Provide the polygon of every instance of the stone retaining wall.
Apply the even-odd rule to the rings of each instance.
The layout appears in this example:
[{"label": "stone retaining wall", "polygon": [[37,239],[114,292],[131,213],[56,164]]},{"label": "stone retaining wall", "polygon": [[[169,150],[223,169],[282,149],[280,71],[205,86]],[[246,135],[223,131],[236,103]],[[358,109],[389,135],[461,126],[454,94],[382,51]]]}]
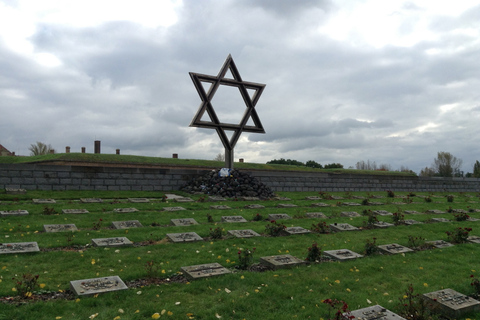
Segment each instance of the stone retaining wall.
[{"label": "stone retaining wall", "polygon": [[[167,169],[132,167],[44,165],[36,164],[0,164],[0,189],[7,188],[21,188],[29,190],[106,190],[163,191],[178,190],[183,183],[210,170],[202,169],[171,168]],[[480,179],[472,178],[438,178],[368,175],[360,175],[306,172],[256,171],[243,170],[264,183],[274,191],[382,191],[386,190],[399,191],[416,191],[437,192],[441,191],[460,192],[480,192]]]}]

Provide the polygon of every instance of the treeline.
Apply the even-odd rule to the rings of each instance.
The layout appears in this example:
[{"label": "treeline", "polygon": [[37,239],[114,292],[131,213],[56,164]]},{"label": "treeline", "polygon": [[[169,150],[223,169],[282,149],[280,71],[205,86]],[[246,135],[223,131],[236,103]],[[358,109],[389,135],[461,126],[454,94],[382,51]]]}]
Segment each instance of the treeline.
[{"label": "treeline", "polygon": [[414,172],[407,167],[402,165],[399,169],[395,170],[393,170],[391,165],[383,163],[378,165],[375,161],[369,161],[371,160],[363,161],[364,160],[357,162],[355,166],[355,169],[360,170],[364,170],[385,171],[393,171],[408,172],[412,173]]},{"label": "treeline", "polygon": [[343,168],[343,165],[339,163],[335,163],[327,164],[323,166],[319,163],[313,160],[309,160],[305,163],[302,162],[297,160],[288,159],[280,158],[281,159],[276,159],[266,162],[268,164],[278,164],[287,165],[302,166],[314,168],[324,169],[328,169]]}]

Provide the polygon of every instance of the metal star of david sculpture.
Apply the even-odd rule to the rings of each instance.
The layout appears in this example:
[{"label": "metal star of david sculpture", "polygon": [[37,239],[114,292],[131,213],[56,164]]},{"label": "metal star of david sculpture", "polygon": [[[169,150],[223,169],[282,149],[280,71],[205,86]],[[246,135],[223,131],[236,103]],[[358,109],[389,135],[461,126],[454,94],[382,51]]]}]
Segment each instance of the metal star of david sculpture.
[{"label": "metal star of david sculpture", "polygon": [[[257,83],[243,81],[236,67],[232,57],[229,55],[226,60],[217,76],[204,75],[190,72],[189,74],[202,101],[199,108],[189,127],[194,127],[211,128],[216,130],[225,148],[225,167],[233,169],[233,150],[242,132],[266,133],[256,112],[255,107],[266,85]],[[216,92],[220,85],[232,86],[238,88],[246,105],[246,110],[239,124],[221,123],[213,107],[211,102]],[[206,92],[203,86],[202,82],[211,83],[210,89]],[[234,79],[224,78],[229,69]],[[211,121],[201,120],[206,111]],[[234,131],[230,139],[226,135],[225,130]],[[254,125],[247,125],[247,122],[251,119]],[[251,97],[248,90],[255,91]]]}]

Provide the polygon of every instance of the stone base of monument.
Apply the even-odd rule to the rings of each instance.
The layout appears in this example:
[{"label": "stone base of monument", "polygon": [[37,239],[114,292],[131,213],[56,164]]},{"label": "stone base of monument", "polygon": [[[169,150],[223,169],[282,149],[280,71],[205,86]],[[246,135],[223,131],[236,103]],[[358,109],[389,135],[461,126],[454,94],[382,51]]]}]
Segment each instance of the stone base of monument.
[{"label": "stone base of monument", "polygon": [[53,199],[32,199],[33,203],[36,204],[54,204],[57,202]]},{"label": "stone base of monument", "polygon": [[382,252],[390,254],[396,254],[401,253],[414,252],[414,250],[410,249],[410,248],[393,243],[393,244],[382,245],[378,245],[378,247]]},{"label": "stone base of monument", "polygon": [[163,211],[171,212],[180,211],[186,210],[185,208],[181,207],[177,206],[179,207],[165,207],[164,206]]},{"label": "stone base of monument", "polygon": [[228,234],[234,236],[238,238],[242,238],[257,237],[261,235],[254,231],[249,229],[245,229],[247,230],[230,230],[229,229]]},{"label": "stone base of monument", "polygon": [[329,225],[332,231],[340,232],[343,231],[356,231],[360,230],[360,229],[351,225],[347,223],[334,223]]},{"label": "stone base of monument", "polygon": [[38,252],[40,251],[37,242],[21,242],[17,243],[0,243],[0,254],[6,254],[23,253]]},{"label": "stone base of monument", "polygon": [[323,213],[319,212],[309,212],[311,213],[307,213],[304,215],[308,218],[318,218],[325,219],[329,218]]},{"label": "stone base of monument", "polygon": [[357,253],[347,249],[343,249],[339,250],[332,250],[324,251],[324,255],[325,255],[335,260],[337,260],[341,261],[354,259],[358,258],[362,258],[364,256]]},{"label": "stone base of monument", "polygon": [[213,205],[209,207],[211,208],[209,209],[218,210],[228,210],[232,208],[226,205]]},{"label": "stone base of monument", "polygon": [[269,214],[268,216],[268,220],[272,221],[273,220],[291,219],[293,218],[287,214]]},{"label": "stone base of monument", "polygon": [[294,267],[296,266],[305,264],[305,261],[299,259],[295,257],[288,254],[284,255],[280,255],[272,256],[261,257],[260,260],[260,264],[273,268],[274,270],[279,269]]},{"label": "stone base of monument", "polygon": [[115,208],[113,211],[116,213],[131,213],[136,212],[139,210],[135,208]]},{"label": "stone base of monument", "polygon": [[129,198],[128,201],[132,203],[148,203],[149,201],[149,199],[145,198]]},{"label": "stone base of monument", "polygon": [[437,240],[433,241],[426,241],[426,244],[428,244],[436,248],[445,248],[454,246],[454,245],[450,243],[443,240]]},{"label": "stone base of monument", "polygon": [[310,205],[313,207],[330,207],[330,205],[325,203],[314,203]]},{"label": "stone base of monument", "polygon": [[423,296],[428,303],[428,305],[433,311],[442,313],[454,318],[460,318],[463,314],[472,312],[476,312],[480,311],[480,302],[476,300],[451,289],[444,289],[437,291],[433,292],[424,294]]},{"label": "stone base of monument", "polygon": [[89,279],[70,281],[70,288],[76,295],[81,296],[91,295],[115,291],[124,290],[128,289],[124,282],[117,276],[109,276],[111,277],[106,277]]},{"label": "stone base of monument", "polygon": [[222,216],[221,218],[221,222],[227,222],[231,223],[238,222],[247,222],[247,220],[242,216]]},{"label": "stone base of monument", "polygon": [[197,265],[191,266],[181,267],[181,270],[189,280],[193,280],[203,278],[217,276],[232,273],[230,271],[218,263],[212,263],[208,264]]},{"label": "stone base of monument", "polygon": [[379,305],[369,307],[352,311],[348,314],[347,312],[343,314],[346,319],[349,316],[353,316],[353,319],[364,320],[407,320]]},{"label": "stone base of monument", "polygon": [[76,228],[75,224],[55,224],[51,225],[43,225],[44,231],[47,232],[65,232],[69,231],[73,232],[74,231],[78,231],[77,226]]},{"label": "stone base of monument", "polygon": [[8,211],[0,211],[0,216],[4,217],[9,216],[20,216],[27,215],[30,213],[26,210],[10,210]]},{"label": "stone base of monument", "polygon": [[6,195],[7,194],[24,194],[26,193],[26,189],[14,188],[5,188]]},{"label": "stone base of monument", "polygon": [[62,209],[62,213],[65,214],[82,214],[89,213],[89,211],[85,209]]},{"label": "stone base of monument", "polygon": [[289,235],[304,234],[311,233],[311,231],[302,227],[287,227],[280,233],[286,234],[284,235]]},{"label": "stone base of monument", "polygon": [[202,241],[203,239],[197,233],[193,232],[187,232],[185,233],[170,233],[166,235],[169,240],[175,243],[182,242],[189,242]]},{"label": "stone base of monument", "polygon": [[198,223],[195,219],[191,218],[185,218],[183,219],[171,219],[171,224],[175,226],[183,226],[198,225]]},{"label": "stone base of monument", "polygon": [[126,221],[113,221],[112,223],[112,227],[116,229],[127,229],[132,228],[143,227],[143,225],[137,220],[130,220]]},{"label": "stone base of monument", "polygon": [[81,197],[80,202],[85,203],[103,203],[103,200],[99,198],[82,198]]},{"label": "stone base of monument", "polygon": [[130,241],[130,240],[125,237],[117,237],[113,238],[103,238],[93,239],[91,240],[93,245],[93,246],[104,247],[109,247],[126,246],[130,246],[134,244]]}]

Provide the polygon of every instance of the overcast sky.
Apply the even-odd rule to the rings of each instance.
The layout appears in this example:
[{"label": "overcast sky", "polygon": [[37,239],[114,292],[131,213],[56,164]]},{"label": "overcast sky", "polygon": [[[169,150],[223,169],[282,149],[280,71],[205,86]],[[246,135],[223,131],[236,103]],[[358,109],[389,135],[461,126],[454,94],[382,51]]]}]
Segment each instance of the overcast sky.
[{"label": "overcast sky", "polygon": [[[224,150],[215,130],[188,127],[201,103],[188,72],[217,75],[227,56],[231,54],[243,80],[266,84],[266,89],[255,107],[267,134],[243,133],[235,148],[235,159],[244,158],[246,162],[264,163],[273,159],[314,160],[322,164],[339,162],[347,168],[362,160],[388,164],[394,169],[404,166],[416,172],[432,163],[438,151],[446,151],[463,160],[462,171],[471,172],[475,160],[480,160],[480,6],[478,0],[439,1],[351,0],[211,0],[162,1],[158,0],[0,0],[0,144],[19,155],[29,155],[28,147],[37,141],[50,144],[60,153],[69,145],[72,152],[80,152],[82,146],[93,153],[94,140],[101,140],[102,153],[115,153],[115,149],[121,149],[121,154],[169,157],[178,152],[180,158],[211,159]],[[246,107],[236,88],[221,86],[212,103],[222,122],[238,123]]]}]

